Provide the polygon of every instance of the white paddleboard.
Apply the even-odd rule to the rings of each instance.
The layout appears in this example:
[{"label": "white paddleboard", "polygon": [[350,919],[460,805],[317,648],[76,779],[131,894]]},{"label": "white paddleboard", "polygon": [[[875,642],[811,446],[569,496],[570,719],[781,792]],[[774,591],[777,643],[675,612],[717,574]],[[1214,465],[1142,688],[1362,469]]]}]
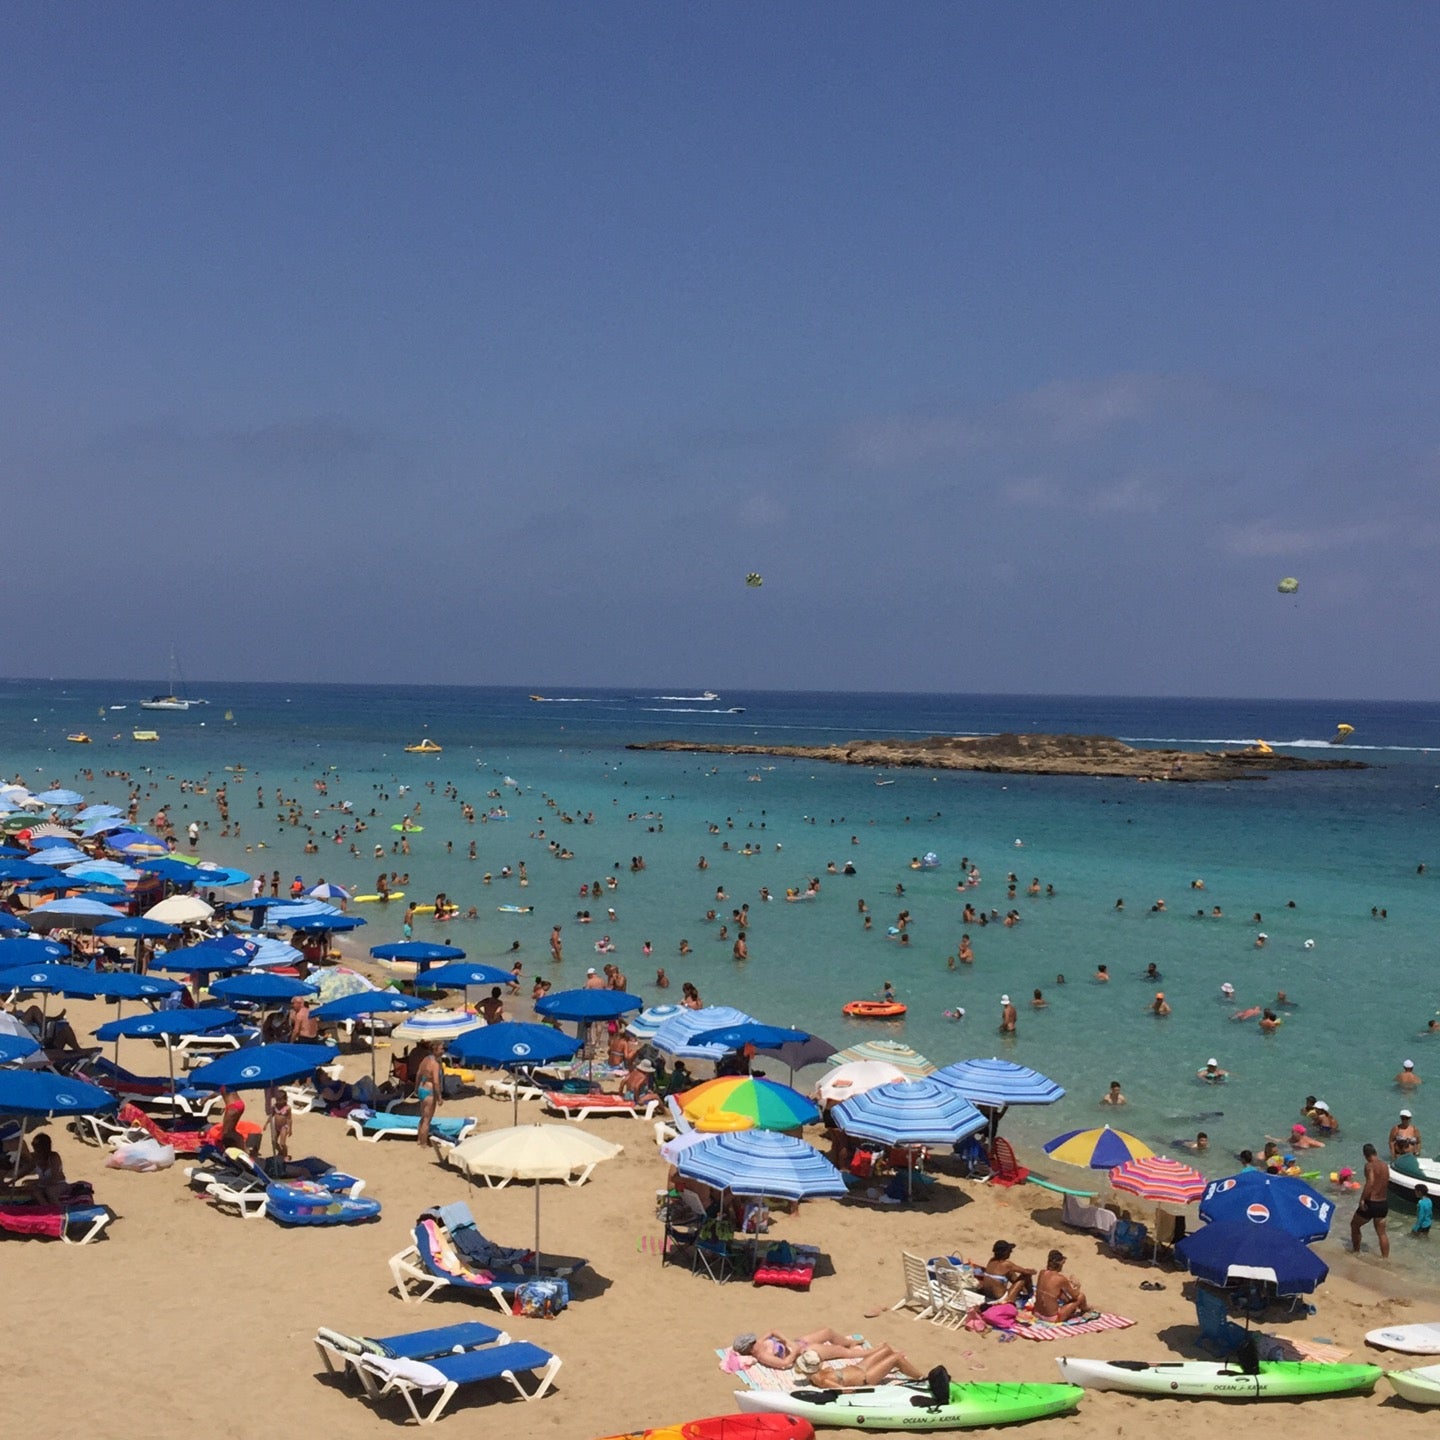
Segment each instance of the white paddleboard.
[{"label": "white paddleboard", "polygon": [[1386,1372],[1391,1384],[1397,1393],[1412,1404],[1424,1406],[1440,1406],[1440,1366],[1431,1366],[1412,1370]]},{"label": "white paddleboard", "polygon": [[1440,1322],[1427,1322],[1381,1328],[1367,1333],[1365,1339],[1369,1345],[1410,1354],[1429,1355],[1440,1355]]}]

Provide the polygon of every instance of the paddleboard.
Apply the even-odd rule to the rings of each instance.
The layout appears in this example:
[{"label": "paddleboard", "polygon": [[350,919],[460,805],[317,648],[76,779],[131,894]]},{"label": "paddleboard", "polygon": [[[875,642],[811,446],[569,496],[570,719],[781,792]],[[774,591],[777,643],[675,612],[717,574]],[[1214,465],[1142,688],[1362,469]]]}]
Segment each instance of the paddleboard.
[{"label": "paddleboard", "polygon": [[1095,1198],[1097,1192],[1093,1192],[1066,1187],[1038,1175],[1033,1171],[1029,1171],[1029,1182],[1047,1190],[1064,1195],[1087,1199]]},{"label": "paddleboard", "polygon": [[1440,1406],[1440,1365],[1402,1371],[1387,1371],[1387,1377],[1398,1395],[1413,1404],[1424,1406]]},{"label": "paddleboard", "polygon": [[411,825],[393,824],[390,828],[394,831],[410,834],[414,834],[423,833],[424,826]]},{"label": "paddleboard", "polygon": [[955,1429],[1013,1423],[1061,1414],[1076,1408],[1084,1392],[1075,1385],[1004,1383],[948,1384],[949,1401],[937,1404],[926,1380],[841,1391],[803,1388],[789,1392],[742,1390],[734,1396],[739,1409],[747,1413],[773,1413],[803,1417],[816,1426],[915,1431]]},{"label": "paddleboard", "polygon": [[382,902],[403,899],[406,893],[402,891],[394,891],[385,895],[373,894],[357,895],[352,898],[355,903]]},{"label": "paddleboard", "polygon": [[1423,1355],[1440,1355],[1440,1322],[1426,1322],[1386,1327],[1369,1332],[1365,1336],[1366,1343],[1376,1347],[1398,1351],[1403,1353]]},{"label": "paddleboard", "polygon": [[496,910],[503,913],[515,913],[524,914],[533,913],[534,906],[498,905]]},{"label": "paddleboard", "polygon": [[1255,1400],[1273,1398],[1315,1397],[1371,1391],[1383,1372],[1378,1366],[1311,1362],[1260,1361],[1255,1375],[1223,1362],[1193,1361],[1169,1362],[1107,1361],[1062,1357],[1057,1360],[1063,1379],[1090,1389],[1186,1398]]},{"label": "paddleboard", "polygon": [[602,1440],[813,1440],[814,1430],[810,1422],[797,1417],[767,1414],[734,1414],[702,1419],[608,1437]]}]

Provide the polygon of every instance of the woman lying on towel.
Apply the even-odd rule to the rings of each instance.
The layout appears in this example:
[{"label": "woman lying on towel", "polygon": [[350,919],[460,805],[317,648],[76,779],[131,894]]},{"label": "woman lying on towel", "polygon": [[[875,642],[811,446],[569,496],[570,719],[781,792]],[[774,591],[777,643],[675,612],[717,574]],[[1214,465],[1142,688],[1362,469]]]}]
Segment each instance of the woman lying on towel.
[{"label": "woman lying on towel", "polygon": [[893,1370],[897,1369],[910,1378],[918,1379],[925,1375],[904,1354],[883,1343],[867,1352],[863,1360],[822,1362],[816,1349],[806,1349],[796,1358],[795,1369],[798,1375],[812,1386],[824,1389],[850,1389],[880,1385]]}]

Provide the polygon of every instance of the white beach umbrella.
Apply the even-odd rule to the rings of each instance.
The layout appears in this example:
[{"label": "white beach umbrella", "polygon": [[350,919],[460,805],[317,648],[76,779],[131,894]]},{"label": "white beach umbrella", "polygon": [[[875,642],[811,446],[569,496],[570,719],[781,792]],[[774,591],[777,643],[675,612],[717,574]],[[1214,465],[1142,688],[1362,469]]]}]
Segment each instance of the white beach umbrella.
[{"label": "white beach umbrella", "polygon": [[146,917],[175,925],[201,923],[212,915],[212,907],[204,901],[192,895],[178,894],[169,897],[144,912]]},{"label": "white beach umbrella", "polygon": [[815,1086],[814,1097],[823,1103],[834,1103],[852,1098],[878,1086],[905,1081],[912,1078],[891,1062],[875,1060],[849,1061],[831,1068]]},{"label": "white beach umbrella", "polygon": [[484,1020],[466,1011],[432,1008],[411,1014],[391,1032],[392,1038],[408,1042],[449,1041],[466,1032],[485,1026]]}]

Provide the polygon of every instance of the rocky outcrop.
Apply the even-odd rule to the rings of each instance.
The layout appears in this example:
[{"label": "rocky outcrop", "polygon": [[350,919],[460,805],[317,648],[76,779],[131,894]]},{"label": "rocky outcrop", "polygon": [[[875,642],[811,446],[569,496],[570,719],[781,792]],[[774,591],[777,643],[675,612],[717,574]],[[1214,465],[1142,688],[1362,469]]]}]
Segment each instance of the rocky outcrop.
[{"label": "rocky outcrop", "polygon": [[918,740],[860,740],[825,746],[718,744],[688,741],[658,741],[630,743],[628,750],[786,757],[876,768],[906,767],[1022,774],[1107,776],[1176,783],[1265,778],[1267,772],[1369,768],[1362,762],[1343,758],[1310,759],[1278,754],[1262,746],[1215,752],[1135,748],[1111,737],[1037,734],[1005,734],[990,736],[934,736]]}]

